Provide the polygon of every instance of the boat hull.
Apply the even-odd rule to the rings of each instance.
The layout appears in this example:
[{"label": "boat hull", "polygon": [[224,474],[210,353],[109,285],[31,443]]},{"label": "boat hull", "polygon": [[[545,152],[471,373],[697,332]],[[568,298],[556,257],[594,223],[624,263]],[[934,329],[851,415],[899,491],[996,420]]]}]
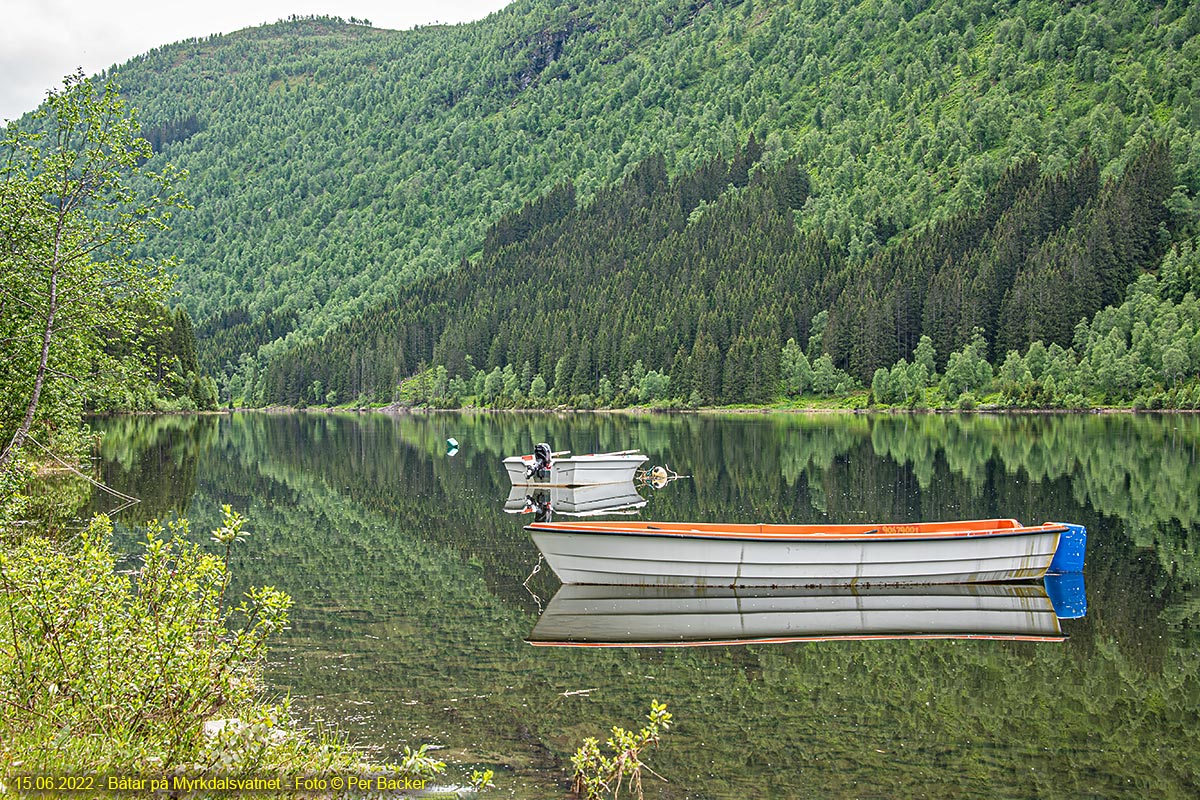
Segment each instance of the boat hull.
[{"label": "boat hull", "polygon": [[1046,591],[1039,583],[862,588],[836,587],[776,589],[741,589],[684,587],[562,586],[541,615],[527,641],[538,646],[617,647],[655,647],[748,644],[839,639],[948,638],[1060,641],[1065,639],[1056,609]]},{"label": "boat hull", "polygon": [[911,532],[892,534],[858,527],[857,532],[810,530],[794,535],[770,529],[793,526],[730,526],[726,531],[710,525],[703,530],[656,530],[653,525],[628,526],[576,523],[533,524],[527,528],[558,578],[565,584],[731,587],[824,586],[867,586],[996,582],[1039,579],[1046,574],[1066,526],[1049,525],[1026,528],[1009,520],[992,522],[996,528],[922,529],[918,526],[895,526]]},{"label": "boat hull", "polygon": [[503,462],[512,484],[518,486],[568,487],[615,483],[628,483],[633,481],[640,466],[648,460],[648,456],[640,454],[625,454],[611,455],[600,454],[555,458],[547,476],[540,479],[535,476],[527,477],[526,472],[532,456],[517,456],[506,458]]}]

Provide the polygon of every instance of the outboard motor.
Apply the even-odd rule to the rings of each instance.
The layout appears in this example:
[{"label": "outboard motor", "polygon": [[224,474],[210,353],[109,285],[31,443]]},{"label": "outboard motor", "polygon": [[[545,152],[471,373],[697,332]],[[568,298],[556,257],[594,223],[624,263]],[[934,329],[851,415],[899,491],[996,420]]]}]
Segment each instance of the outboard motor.
[{"label": "outboard motor", "polygon": [[539,443],[535,445],[533,457],[533,463],[526,469],[526,479],[533,478],[537,480],[546,480],[549,478],[552,465],[552,460],[550,446],[545,443]]}]

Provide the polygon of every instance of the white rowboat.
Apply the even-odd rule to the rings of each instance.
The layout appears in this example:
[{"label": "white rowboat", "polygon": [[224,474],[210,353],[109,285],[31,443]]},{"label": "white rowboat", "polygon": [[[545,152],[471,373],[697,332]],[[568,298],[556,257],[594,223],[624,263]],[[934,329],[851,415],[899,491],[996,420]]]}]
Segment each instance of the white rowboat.
[{"label": "white rowboat", "polygon": [[731,587],[903,585],[1017,581],[1042,578],[1053,565],[1056,572],[1081,571],[1087,534],[1083,526],[1054,523],[1025,527],[1012,518],[954,522],[872,525],[776,525],[613,521],[533,523],[526,528],[556,574],[564,584]]}]

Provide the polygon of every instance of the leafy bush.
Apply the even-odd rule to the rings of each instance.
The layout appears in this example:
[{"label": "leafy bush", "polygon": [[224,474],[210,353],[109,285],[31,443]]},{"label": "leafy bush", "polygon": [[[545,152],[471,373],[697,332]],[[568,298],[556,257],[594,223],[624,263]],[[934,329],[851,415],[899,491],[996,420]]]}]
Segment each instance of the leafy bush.
[{"label": "leafy bush", "polygon": [[[287,626],[290,597],[273,587],[254,588],[234,606],[226,603],[228,548],[224,559],[186,541],[188,521],[149,525],[139,568],[130,572],[118,571],[110,521],[102,515],[65,546],[36,535],[0,552],[0,653],[0,762],[31,772],[68,773],[101,772],[159,773],[175,769],[197,774],[261,771],[283,767],[312,773],[355,766],[354,755],[336,740],[310,741],[287,727],[287,707],[261,703],[261,665],[269,636]],[[226,508],[225,524],[214,534],[230,544],[244,536],[243,519]]]},{"label": "leafy bush", "polygon": [[622,786],[627,784],[640,800],[643,796],[641,773],[644,764],[639,757],[645,748],[658,744],[660,733],[669,729],[673,718],[664,705],[653,699],[648,717],[648,724],[635,733],[614,725],[607,746],[612,752],[611,758],[601,753],[597,738],[588,737],[571,759],[576,771],[573,778],[573,791],[589,800],[606,797],[610,793],[616,799]]}]

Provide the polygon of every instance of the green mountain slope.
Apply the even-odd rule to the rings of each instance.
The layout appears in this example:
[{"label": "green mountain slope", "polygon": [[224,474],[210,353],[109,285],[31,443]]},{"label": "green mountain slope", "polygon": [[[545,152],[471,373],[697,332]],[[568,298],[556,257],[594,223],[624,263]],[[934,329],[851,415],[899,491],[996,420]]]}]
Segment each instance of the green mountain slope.
[{"label": "green mountain slope", "polygon": [[[779,396],[786,373],[798,378],[799,342],[807,348],[813,387],[824,394],[852,381],[834,367],[842,363],[864,382],[927,343],[926,379],[945,369],[949,393],[985,388],[993,374],[948,367],[962,345],[980,338],[970,357],[997,361],[1040,341],[1043,361],[1074,346],[1069,374],[1056,368],[1058,389],[1121,400],[1142,387],[1173,385],[1200,370],[1200,318],[1194,297],[1176,310],[1160,303],[1156,280],[1139,288],[1156,300],[1124,309],[1128,321],[1114,326],[1096,315],[1104,305],[1116,305],[1145,265],[1159,265],[1174,228],[1165,203],[1172,190],[1168,148],[1157,142],[1131,163],[1119,179],[1099,181],[1095,160],[1085,154],[1067,173],[1042,176],[1033,157],[1012,167],[979,206],[884,247],[864,265],[854,265],[819,233],[803,233],[793,220],[796,209],[806,207],[810,181],[794,160],[777,169],[757,164],[760,150],[753,138],[730,163],[719,159],[668,180],[662,157],[647,159],[620,184],[577,208],[569,184],[499,222],[489,233],[479,262],[418,282],[385,307],[345,322],[316,342],[294,345],[275,355],[250,394],[259,402],[327,402],[365,395],[387,400],[402,380],[432,363],[437,368],[405,386],[401,399],[452,405],[467,398],[496,406],[543,402],[581,404],[674,398],[699,403],[769,402]],[[1081,373],[1076,357],[1110,363],[1095,347],[1116,326],[1137,353],[1134,382],[1095,381]],[[1189,291],[1200,295],[1200,277],[1174,269],[1161,297],[1178,301]],[[1045,372],[1036,357],[1027,382],[1015,361],[1006,365],[1013,390]],[[1134,315],[1146,328],[1135,332]],[[1163,357],[1175,345],[1179,356]]]},{"label": "green mountain slope", "polygon": [[[920,2],[663,2],[635,4],[590,0],[569,5],[523,0],[479,23],[390,33],[328,20],[299,20],[161,48],[120,68],[121,80],[166,159],[190,170],[189,196],[197,209],[149,247],[181,258],[181,298],[196,319],[208,369],[234,368],[244,353],[265,364],[291,329],[295,345],[396,300],[397,292],[418,278],[454,269],[474,270],[488,229],[505,214],[569,181],[584,204],[652,154],[661,153],[668,176],[693,171],[717,154],[730,160],[751,133],[762,144],[764,169],[776,169],[794,157],[811,181],[811,196],[795,219],[801,237],[817,235],[845,264],[843,280],[850,283],[887,245],[981,203],[1011,165],[1036,154],[1040,173],[1065,174],[1087,150],[1100,181],[1120,176],[1152,140],[1170,143],[1171,218],[1164,221],[1163,238],[1187,236],[1196,222],[1193,199],[1200,188],[1200,100],[1200,7],[1183,2]],[[887,357],[870,355],[853,363],[848,351],[838,361],[860,370]],[[873,280],[883,292],[891,277]]]}]

